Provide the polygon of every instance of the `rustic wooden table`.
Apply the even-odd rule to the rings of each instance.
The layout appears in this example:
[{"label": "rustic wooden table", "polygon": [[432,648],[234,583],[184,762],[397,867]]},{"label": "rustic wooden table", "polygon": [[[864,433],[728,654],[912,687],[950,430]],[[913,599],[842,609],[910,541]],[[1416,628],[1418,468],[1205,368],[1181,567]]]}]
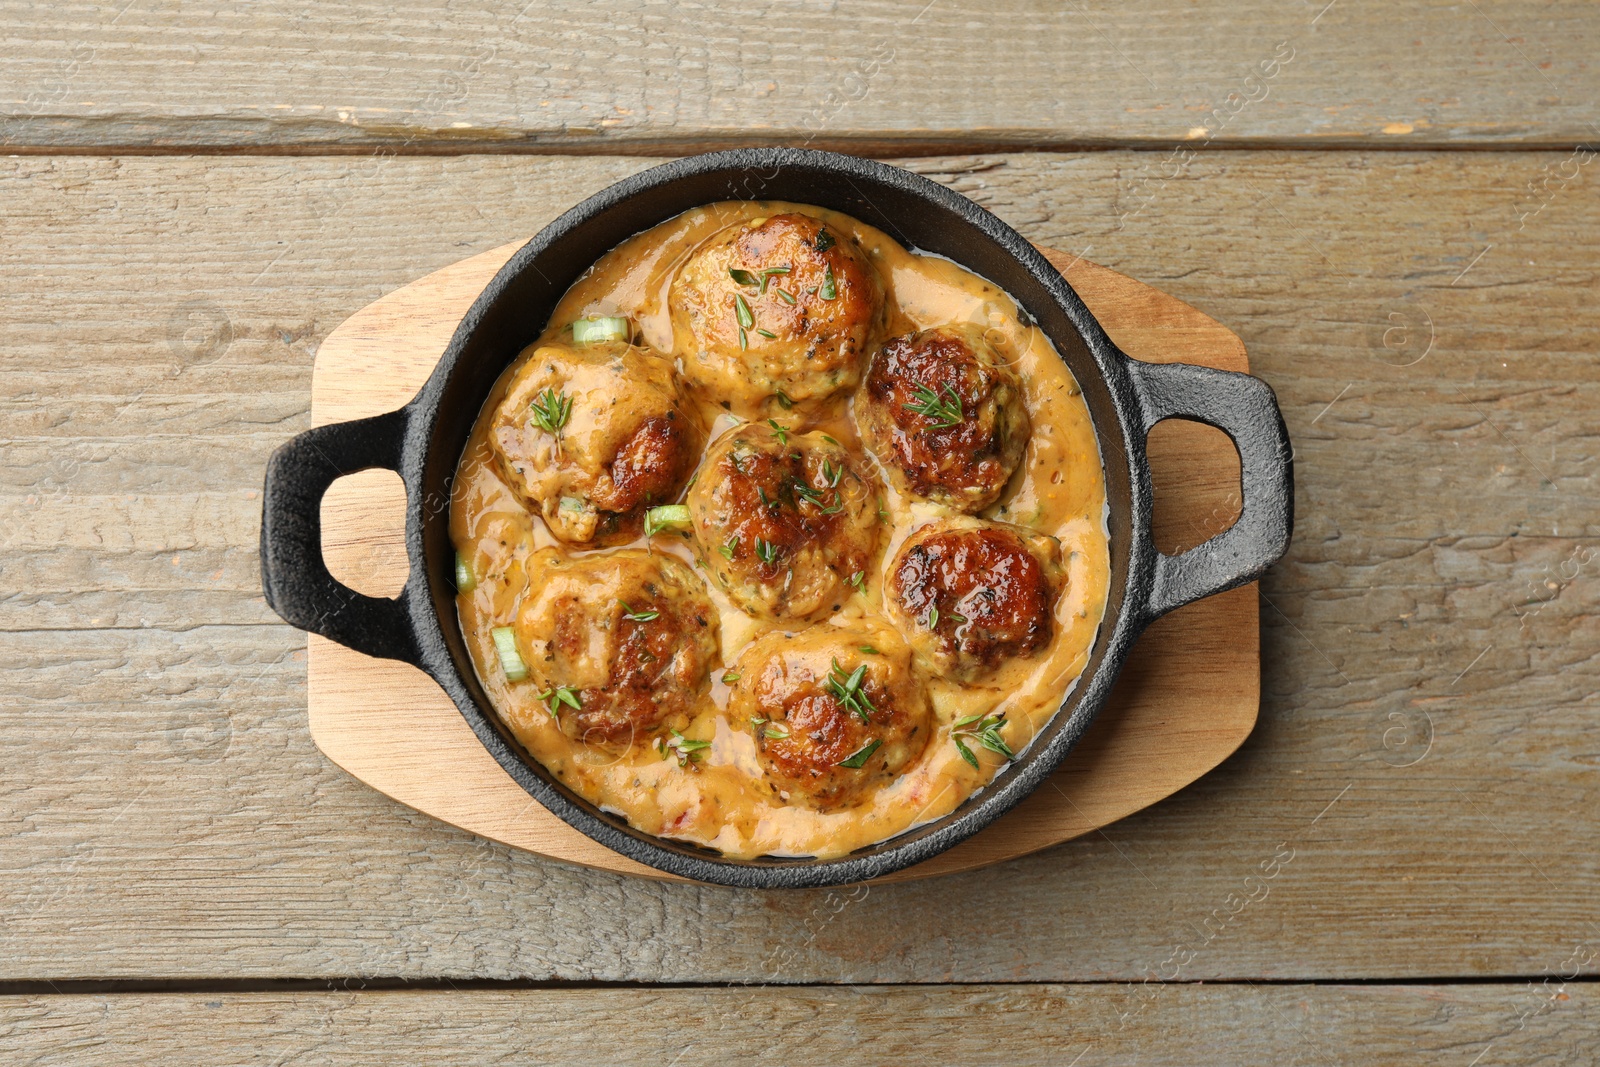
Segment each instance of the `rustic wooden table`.
[{"label": "rustic wooden table", "polygon": [[[1241,0],[1228,5],[928,0],[692,5],[629,2],[435,3],[45,5],[2,3],[4,425],[1,502],[0,1044],[6,1063],[731,1062],[1173,1063],[1594,1063],[1600,1040],[1600,909],[1596,455],[1600,442],[1595,144],[1600,14],[1580,2],[1469,0],[1461,4]],[[1034,240],[1101,262],[1184,298],[1237,331],[1280,399],[1297,448],[1298,529],[1289,556],[1262,584],[1263,702],[1259,727],[1237,756],[1180,795],[1087,838],[986,871],[866,890],[773,895],[648,882],[557,865],[487,843],[383,799],[323,760],[306,733],[305,641],[262,603],[256,547],[261,472],[269,451],[308,423],[310,366],[320,337],[371,299],[442,265],[534,231],[579,198],[666,155],[767,143],[812,144],[893,159],[974,197]]]}]

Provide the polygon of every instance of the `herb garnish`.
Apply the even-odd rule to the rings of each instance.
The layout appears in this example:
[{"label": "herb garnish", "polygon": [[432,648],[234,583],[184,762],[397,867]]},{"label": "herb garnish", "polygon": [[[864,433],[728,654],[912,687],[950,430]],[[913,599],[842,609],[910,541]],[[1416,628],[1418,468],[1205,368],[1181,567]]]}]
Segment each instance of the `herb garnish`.
[{"label": "herb garnish", "polygon": [[757,536],[755,543],[756,553],[761,562],[770,566],[776,562],[779,554],[779,549],[771,543]]},{"label": "herb garnish", "polygon": [[820,229],[813,246],[816,252],[823,252],[834,246],[836,242],[830,233],[824,228]]},{"label": "herb garnish", "polygon": [[774,292],[787,304],[791,306],[795,305],[797,301],[796,297],[791,293],[780,287],[774,287]]},{"label": "herb garnish", "polygon": [[842,464],[836,467],[829,460],[824,459],[822,465],[822,472],[830,488],[838,485],[844,469]]},{"label": "herb garnish", "polygon": [[781,388],[775,395],[781,407],[787,410],[792,409],[794,402]]},{"label": "herb garnish", "polygon": [[864,572],[858,570],[848,578],[847,582],[859,591],[862,589],[865,577]]},{"label": "herb garnish", "polygon": [[757,287],[759,282],[755,275],[747,270],[736,268],[729,268],[729,276],[739,285],[753,287]]},{"label": "herb garnish", "polygon": [[830,264],[826,269],[824,279],[818,295],[824,300],[831,301],[837,298],[837,284]]},{"label": "herb garnish", "polygon": [[881,653],[875,647],[864,645],[859,647],[859,650],[865,654],[874,655],[880,655]]},{"label": "herb garnish", "polygon": [[703,758],[705,750],[711,746],[711,741],[689,739],[676,729],[671,729],[672,738],[669,740],[658,737],[655,746],[662,760],[675,756],[680,767],[686,766],[691,762]]},{"label": "herb garnish", "polygon": [[759,328],[755,331],[760,335],[768,339],[776,339],[776,334],[763,328]]},{"label": "herb garnish", "polygon": [[927,624],[930,630],[936,630],[938,625],[940,613],[935,605],[930,611]]},{"label": "herb garnish", "polygon": [[788,431],[781,425],[777,423],[775,419],[769,418],[767,421],[773,432],[779,441],[780,445],[786,446],[788,441]]},{"label": "herb garnish", "polygon": [[775,740],[781,740],[790,738],[790,732],[787,725],[774,722],[765,718],[751,718],[749,721],[752,728],[760,729],[765,738]]},{"label": "herb garnish", "polygon": [[863,689],[867,665],[860,664],[852,673],[847,676],[835,657],[826,683],[829,692],[844,706],[859,716],[863,722],[870,722],[869,713],[877,710]]},{"label": "herb garnish", "polygon": [[906,409],[923,416],[933,422],[932,429],[943,429],[959,425],[964,417],[961,401],[950,386],[946,385],[941,393],[919,383],[914,389],[915,403],[901,405]]},{"label": "herb garnish", "polygon": [[556,686],[543,692],[536,694],[536,699],[544,702],[548,713],[553,718],[557,718],[559,705],[564,704],[578,710],[582,708],[581,700],[576,689],[566,686]]},{"label": "herb garnish", "polygon": [[656,620],[660,615],[659,611],[651,610],[636,612],[625,602],[619,599],[618,603],[624,610],[623,618],[627,620],[644,623]]},{"label": "herb garnish", "polygon": [[722,676],[721,681],[725,684],[731,685],[739,680],[742,675],[738,672],[730,669],[724,672]]},{"label": "herb garnish", "polygon": [[552,388],[548,387],[531,402],[532,420],[540,429],[557,437],[569,420],[573,402],[572,398],[563,393],[558,393]]},{"label": "herb garnish", "polygon": [[854,769],[858,769],[865,765],[873,754],[882,744],[882,739],[874,739],[850,756],[835,765],[839,767]]},{"label": "herb garnish", "polygon": [[718,546],[718,550],[727,560],[732,560],[739,544],[739,537],[733,536],[730,540],[722,545]]},{"label": "herb garnish", "polygon": [[968,716],[953,723],[951,729],[951,737],[963,759],[975,768],[979,767],[978,760],[963,739],[974,740],[982,746],[1002,756],[1008,761],[1015,760],[1015,755],[998,732],[1005,724],[1004,713],[992,716],[981,714]]}]

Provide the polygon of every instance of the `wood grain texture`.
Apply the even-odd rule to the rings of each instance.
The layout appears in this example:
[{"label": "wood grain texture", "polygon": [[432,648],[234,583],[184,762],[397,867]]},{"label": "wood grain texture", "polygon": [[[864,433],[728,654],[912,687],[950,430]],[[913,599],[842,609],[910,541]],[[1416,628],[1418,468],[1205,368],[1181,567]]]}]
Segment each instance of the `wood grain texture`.
[{"label": "wood grain texture", "polygon": [[1378,4],[1251,0],[1221,6],[1168,0],[1135,5],[1096,0],[1055,5],[999,0],[976,9],[957,0],[662,4],[631,0],[542,0],[510,7],[481,0],[411,5],[402,13],[374,0],[315,4],[227,0],[199,9],[166,1],[90,5],[8,0],[0,9],[8,60],[0,77],[0,138],[13,147],[90,150],[542,151],[683,153],[714,145],[804,143],[876,153],[1114,143],[1566,146],[1595,140],[1600,77],[1592,58],[1596,14],[1583,0]]},{"label": "wood grain texture", "polygon": [[256,549],[260,474],[270,449],[308,424],[312,351],[354,310],[422,273],[536,230],[569,204],[645,163],[631,159],[0,159],[0,304],[5,319],[0,456],[0,767],[0,952],[6,978],[372,975],[786,982],[1136,980],[1180,968],[1183,979],[1515,975],[1594,970],[1600,938],[1600,749],[1592,735],[1600,673],[1594,477],[1600,440],[1595,172],[1564,153],[1203,152],[1180,173],[1130,191],[1147,153],[920,159],[914,166],[976,198],[1037,242],[1095,259],[1183,298],[1242,335],[1256,371],[1277,389],[1297,451],[1297,534],[1288,559],[1262,583],[1262,722],[1239,752],[1199,784],[1098,834],[986,871],[874,889],[862,900],[824,892],[773,895],[647,883],[544,863],[405,811],[328,765],[306,734],[304,640],[260,603]]},{"label": "wood grain texture", "polygon": [[[1235,751],[1257,721],[1260,670],[1257,592],[1254,584],[1177,610],[1145,635],[1093,729],[1052,778],[994,826],[951,850],[884,880],[901,881],[971,869],[1031,853],[1083,834],[1163,799],[1202,776]],[[310,731],[319,748],[344,769],[386,795],[455,826],[550,858],[635,876],[674,877],[615,853],[577,831],[535,802],[493,761],[444,692],[421,672],[395,661],[368,657],[311,634],[307,651]],[[431,273],[360,310],[334,330],[318,349],[312,384],[313,425],[380,414],[404,406],[431,374],[462,315],[521,243],[514,242]],[[1238,336],[1193,308],[1109,269],[1045,249],[1126,353],[1171,362],[1181,351],[1188,361],[1243,372],[1249,368]],[[404,487],[391,472],[343,480],[344,492],[322,501],[322,545],[331,573],[367,595],[397,595],[406,580]],[[1174,422],[1152,445],[1151,464],[1165,474],[1158,541],[1173,542],[1239,492],[1239,456],[1227,438],[1196,423]]]},{"label": "wood grain texture", "polygon": [[1594,986],[1555,981],[1457,986],[1004,985],[925,987],[565,989],[498,991],[158,994],[7,997],[0,1005],[0,1051],[14,1067],[113,1062],[131,1067],[236,1064],[352,1065],[394,1063],[396,1049],[440,1067],[473,1064],[673,1064],[677,1067],[747,1063],[817,1064],[937,1062],[956,1065],[1072,1064],[1076,1067],[1261,1063],[1300,1067],[1357,1063],[1374,1067],[1463,1067],[1472,1062],[1589,1065],[1600,1036],[1600,1013]]}]

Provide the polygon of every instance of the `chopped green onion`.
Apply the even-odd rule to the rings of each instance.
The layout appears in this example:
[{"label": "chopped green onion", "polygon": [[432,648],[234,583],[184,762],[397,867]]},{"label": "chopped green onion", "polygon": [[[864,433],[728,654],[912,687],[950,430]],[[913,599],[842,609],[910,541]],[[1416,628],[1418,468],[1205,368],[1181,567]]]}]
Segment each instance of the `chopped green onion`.
[{"label": "chopped green onion", "polygon": [[459,593],[471,593],[476,587],[477,581],[469,562],[463,554],[458,551],[455,558],[455,583]]},{"label": "chopped green onion", "polygon": [[666,529],[685,529],[691,525],[692,518],[689,506],[680,504],[652,507],[645,512],[644,533],[648,537]]},{"label": "chopped green onion", "polygon": [[491,629],[491,636],[494,642],[506,680],[512,682],[524,680],[528,675],[528,669],[519,652],[513,628],[508,625]]},{"label": "chopped green onion", "polygon": [[576,320],[572,327],[575,344],[586,344],[611,341],[627,341],[631,333],[629,321],[626,317],[616,316],[597,316]]}]

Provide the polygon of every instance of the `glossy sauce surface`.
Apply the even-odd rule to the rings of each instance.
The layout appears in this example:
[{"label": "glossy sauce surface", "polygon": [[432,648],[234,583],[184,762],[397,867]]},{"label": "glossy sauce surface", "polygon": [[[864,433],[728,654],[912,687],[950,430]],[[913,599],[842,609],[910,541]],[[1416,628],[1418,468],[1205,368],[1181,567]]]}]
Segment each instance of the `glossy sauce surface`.
[{"label": "glossy sauce surface", "polygon": [[[845,215],[815,207],[756,201],[720,203],[692,210],[627,241],[597,262],[561,300],[541,338],[513,362],[491,391],[458,468],[451,506],[451,538],[477,578],[476,588],[457,597],[461,626],[478,673],[497,711],[532,756],[575,791],[647,832],[716,848],[731,857],[843,855],[949,813],[1005,765],[1001,755],[968,743],[980,766],[972,768],[951,738],[951,724],[971,715],[1005,713],[1002,737],[1019,754],[1053,715],[1083,668],[1104,611],[1109,569],[1102,467],[1092,423],[1073,378],[1040,330],[1023,323],[1009,295],[948,260],[907,251],[886,235]],[[680,361],[681,328],[675,332],[667,297],[678,270],[700,244],[732,223],[800,211],[855,239],[884,283],[888,337],[953,323],[972,324],[1021,375],[1032,430],[1022,461],[999,500],[978,517],[1024,526],[1059,540],[1063,581],[1053,609],[1054,631],[1047,643],[975,682],[922,675],[933,716],[931,740],[914,760],[847,807],[822,808],[786,802],[766,778],[752,728],[729,713],[730,687],[720,679],[751,644],[769,634],[806,629],[801,623],[759,620],[735,607],[712,580],[705,587],[718,616],[720,661],[711,664],[709,689],[695,699],[682,735],[709,744],[686,761],[644,743],[625,750],[571,738],[548,712],[533,681],[507,682],[489,631],[516,623],[529,596],[529,567],[554,551],[575,560],[597,551],[562,544],[508,487],[489,443],[495,414],[516,372],[540,344],[560,341],[573,320],[592,315],[625,315],[634,322],[635,342]],[[928,523],[957,515],[946,507],[901,497],[858,439],[847,393],[790,408],[773,396],[745,416],[775,419],[790,431],[825,433],[853,453],[857,464],[877,477],[884,523],[860,588],[815,626],[881,636],[884,646],[905,647],[883,603],[886,574],[906,537]],[[689,535],[666,531],[630,547],[677,556],[703,578],[708,573]],[[690,394],[690,402],[712,441],[742,421],[716,396]]]}]

